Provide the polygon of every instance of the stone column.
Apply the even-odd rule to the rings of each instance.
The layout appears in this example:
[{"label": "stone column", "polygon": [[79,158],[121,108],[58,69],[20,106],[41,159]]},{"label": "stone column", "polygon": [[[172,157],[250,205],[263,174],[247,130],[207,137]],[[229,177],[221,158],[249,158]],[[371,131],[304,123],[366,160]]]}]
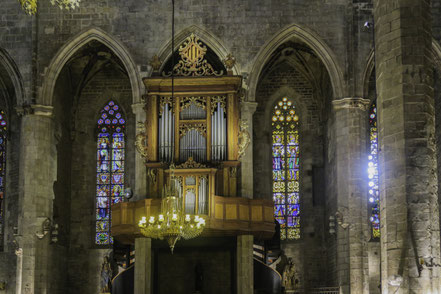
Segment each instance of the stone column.
[{"label": "stone column", "polygon": [[253,260],[253,245],[254,239],[253,235],[238,235],[237,238],[237,262],[236,266],[237,282],[237,294],[253,294],[254,281]]},{"label": "stone column", "polygon": [[[139,200],[146,198],[147,194],[147,174],[145,165],[144,160],[136,149],[135,150],[135,186],[133,191],[134,195],[133,199],[134,201]],[[138,124],[144,124],[146,117],[146,113],[144,109],[146,103],[137,103],[132,105],[132,110],[135,115],[136,120],[135,137],[144,130],[138,126]]]},{"label": "stone column", "polygon": [[135,238],[135,263],[134,286],[134,294],[151,294],[153,293],[152,289],[153,285],[152,281],[153,273],[152,244],[151,238]]},{"label": "stone column", "polygon": [[51,253],[49,247],[50,233],[43,235],[43,223],[48,219],[52,219],[53,203],[54,198],[53,185],[56,178],[56,148],[54,142],[52,112],[52,107],[39,105],[34,105],[22,111],[20,145],[19,181],[20,185],[19,200],[20,213],[19,218],[19,235],[18,239],[19,245],[22,249],[22,283],[21,288],[24,293],[47,293],[50,280],[48,262]]},{"label": "stone column", "polygon": [[336,170],[337,212],[336,216],[337,226],[338,261],[339,283],[343,293],[369,293],[367,251],[368,231],[367,198],[367,156],[366,152],[368,133],[367,135],[368,114],[369,100],[360,98],[345,98],[333,101],[333,106],[335,122]]},{"label": "stone column", "polygon": [[241,159],[241,196],[243,197],[252,199],[254,194],[253,189],[253,115],[256,110],[257,106],[257,102],[241,102],[241,119],[246,120],[248,124],[248,130],[250,137],[250,143],[243,156]]},{"label": "stone column", "polygon": [[425,0],[374,0],[376,59],[376,77],[379,136],[379,147],[380,197],[382,293],[388,294],[397,293],[440,293],[439,267],[431,264],[440,264],[439,229],[439,212],[437,198],[436,148],[434,138],[434,111],[432,42],[431,1]]}]

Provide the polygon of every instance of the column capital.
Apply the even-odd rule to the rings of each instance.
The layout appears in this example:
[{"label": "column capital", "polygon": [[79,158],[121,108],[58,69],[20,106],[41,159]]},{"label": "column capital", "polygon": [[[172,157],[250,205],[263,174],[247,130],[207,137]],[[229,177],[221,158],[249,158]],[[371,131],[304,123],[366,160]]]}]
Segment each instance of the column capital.
[{"label": "column capital", "polygon": [[131,105],[132,109],[132,111],[134,114],[138,114],[139,111],[144,111],[145,106],[145,102],[137,102],[139,103],[135,103]]},{"label": "column capital", "polygon": [[369,108],[370,100],[359,97],[346,97],[348,98],[343,98],[335,100],[332,101],[333,107],[334,110],[347,109],[357,109],[357,108],[363,111],[365,111]]},{"label": "column capital", "polygon": [[46,117],[52,117],[53,113],[53,107],[51,106],[36,104],[32,104],[34,105],[25,105],[19,106],[15,108],[16,111],[19,116],[30,115],[34,115]]},{"label": "column capital", "polygon": [[241,109],[242,113],[247,113],[251,115],[253,115],[257,108],[258,104],[257,102],[247,101],[242,101],[240,104]]}]

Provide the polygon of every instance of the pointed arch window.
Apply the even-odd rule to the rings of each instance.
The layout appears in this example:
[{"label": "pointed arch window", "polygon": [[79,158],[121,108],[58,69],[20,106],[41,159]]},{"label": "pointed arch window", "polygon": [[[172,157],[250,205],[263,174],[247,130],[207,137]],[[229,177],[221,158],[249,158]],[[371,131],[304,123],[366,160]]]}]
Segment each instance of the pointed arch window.
[{"label": "pointed arch window", "polygon": [[5,188],[6,166],[6,147],[7,129],[7,125],[6,116],[3,110],[0,110],[0,251],[3,251],[4,238],[5,216]]},{"label": "pointed arch window", "polygon": [[273,110],[272,117],[272,160],[273,166],[272,173],[273,179],[272,184],[272,188],[274,204],[274,213],[275,219],[279,222],[281,229],[281,240],[292,240],[300,238],[300,186],[299,182],[300,178],[300,162],[299,133],[298,129],[299,117],[292,101],[285,97],[276,103]]},{"label": "pointed arch window", "polygon": [[378,161],[378,140],[377,117],[377,111],[376,102],[374,101],[370,107],[369,116],[369,143],[368,170],[368,176],[369,180],[368,182],[370,218],[371,225],[372,231],[372,237],[375,239],[380,238],[380,209],[379,186]]},{"label": "pointed arch window", "polygon": [[111,214],[110,206],[114,204],[122,201],[124,186],[125,148],[125,139],[124,135],[125,125],[125,120],[119,106],[113,101],[109,101],[100,112],[100,116],[97,123],[98,134],[97,147],[97,177],[96,200],[96,226],[95,243],[99,245],[107,245],[113,243],[113,239],[110,234]]}]

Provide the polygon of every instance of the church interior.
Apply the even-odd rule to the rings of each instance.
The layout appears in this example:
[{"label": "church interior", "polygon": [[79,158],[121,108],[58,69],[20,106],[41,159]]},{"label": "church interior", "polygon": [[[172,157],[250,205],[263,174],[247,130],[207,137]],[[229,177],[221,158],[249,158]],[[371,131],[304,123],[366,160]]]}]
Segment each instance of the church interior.
[{"label": "church interior", "polygon": [[441,161],[441,0],[0,0],[0,294],[308,294],[441,294],[441,247],[440,243]]}]

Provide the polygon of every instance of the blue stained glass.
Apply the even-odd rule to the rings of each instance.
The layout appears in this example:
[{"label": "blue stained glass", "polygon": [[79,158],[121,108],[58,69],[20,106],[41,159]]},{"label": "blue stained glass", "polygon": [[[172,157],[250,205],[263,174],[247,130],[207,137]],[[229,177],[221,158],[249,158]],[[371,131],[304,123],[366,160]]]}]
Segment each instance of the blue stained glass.
[{"label": "blue stained glass", "polygon": [[97,210],[97,220],[108,220],[110,215],[109,210],[110,209],[100,208],[98,209]]},{"label": "blue stained glass", "polygon": [[105,245],[110,244],[109,241],[109,233],[99,232],[101,233],[96,233],[95,242],[96,244],[101,245]]},{"label": "blue stained glass", "polygon": [[377,120],[377,116],[376,101],[371,106],[369,116],[369,127],[370,149],[370,153],[368,157],[368,165],[367,172],[369,181],[368,182],[368,196],[370,208],[370,218],[372,233],[372,238],[380,238],[380,203],[378,182],[379,178],[378,167],[378,137]]},{"label": "blue stained glass", "polygon": [[299,197],[300,163],[299,140],[299,134],[297,129],[299,117],[295,110],[294,103],[285,97],[275,104],[271,120],[273,129],[272,136],[272,152],[273,174],[273,186],[274,214],[275,218],[281,225],[280,239],[296,239],[300,238],[300,212]]},{"label": "blue stained glass", "polygon": [[[99,245],[108,245],[114,243],[110,230],[110,205],[122,202],[122,198],[124,187],[124,161],[125,157],[123,128],[124,129],[124,121],[123,116],[120,112],[116,112],[120,107],[111,100],[101,111],[100,119],[98,119],[97,127],[100,131],[98,135],[97,164],[96,217],[96,230],[95,243]],[[104,122],[109,127],[101,127]]]},{"label": "blue stained glass", "polygon": [[98,173],[97,178],[97,184],[109,184],[110,178],[110,173]]},{"label": "blue stained glass", "polygon": [[112,174],[112,184],[123,184],[124,182],[124,174],[122,173],[118,174]]}]

